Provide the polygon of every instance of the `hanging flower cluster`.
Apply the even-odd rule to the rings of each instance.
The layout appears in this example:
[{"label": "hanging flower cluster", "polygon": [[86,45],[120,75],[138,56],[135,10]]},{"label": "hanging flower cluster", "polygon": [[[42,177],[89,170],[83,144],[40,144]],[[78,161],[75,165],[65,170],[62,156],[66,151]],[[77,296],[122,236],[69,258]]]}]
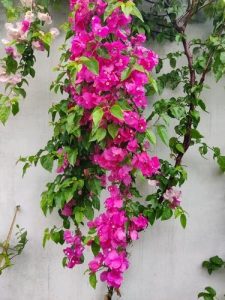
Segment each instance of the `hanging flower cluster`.
[{"label": "hanging flower cluster", "polygon": [[[142,114],[143,109],[147,106],[147,100],[145,94],[145,84],[149,82],[148,73],[157,65],[158,57],[154,52],[144,47],[145,36],[141,34],[130,38],[130,27],[131,17],[120,9],[126,2],[119,1],[113,11],[107,16],[108,4],[102,0],[94,1],[78,1],[70,2],[71,10],[74,14],[70,20],[74,34],[70,51],[70,62],[82,62],[81,66],[74,83],[69,85],[67,89],[71,99],[70,108],[77,105],[84,109],[84,116],[80,123],[91,136],[91,141],[98,141],[90,153],[92,163],[98,165],[106,174],[110,197],[105,200],[105,207],[106,211],[92,221],[88,223],[89,228],[96,231],[96,237],[99,243],[99,251],[95,258],[89,263],[90,272],[95,273],[101,269],[100,277],[109,287],[119,288],[123,280],[123,274],[127,269],[129,265],[127,254],[127,247],[132,240],[138,239],[138,233],[148,227],[148,219],[141,214],[134,216],[128,216],[126,209],[132,198],[130,190],[135,181],[135,174],[139,171],[147,178],[157,173],[160,166],[158,157],[151,157],[147,151],[148,143],[142,142],[140,137],[146,133],[147,123]],[[80,262],[83,248],[80,243],[80,233],[74,237],[78,244],[72,243],[71,248],[64,250],[68,258],[67,266],[72,267]],[[60,170],[64,170],[68,160],[65,156]],[[65,214],[65,208],[68,212],[68,203],[61,212]],[[104,147],[97,143],[104,141]],[[93,244],[91,238],[87,245]]]},{"label": "hanging flower cluster", "polygon": [[27,95],[23,85],[28,82],[24,78],[30,74],[33,78],[35,75],[34,65],[35,61],[34,51],[45,51],[49,52],[49,48],[52,41],[55,38],[59,35],[59,29],[52,27],[48,32],[44,32],[43,29],[45,25],[50,25],[52,21],[51,17],[45,9],[37,5],[32,1],[23,1],[22,4],[24,5],[23,10],[24,14],[21,21],[15,23],[6,23],[5,26],[7,37],[1,40],[5,48],[6,56],[0,60],[0,84],[3,84],[9,91],[8,96],[0,95],[1,113],[0,122],[5,123],[12,109],[14,115],[18,112],[19,108],[18,100],[20,96],[24,97]]}]

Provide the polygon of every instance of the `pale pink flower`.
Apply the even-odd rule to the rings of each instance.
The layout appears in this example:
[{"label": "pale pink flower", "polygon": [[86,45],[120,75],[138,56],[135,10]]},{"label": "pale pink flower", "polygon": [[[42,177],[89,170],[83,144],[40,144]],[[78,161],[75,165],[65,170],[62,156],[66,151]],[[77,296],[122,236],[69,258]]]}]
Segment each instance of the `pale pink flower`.
[{"label": "pale pink flower", "polygon": [[58,29],[54,27],[52,28],[51,28],[49,32],[50,32],[53,38],[56,38],[60,33]]},{"label": "pale pink flower", "polygon": [[22,78],[21,74],[7,74],[5,69],[4,68],[0,66],[0,83],[6,84],[8,83],[14,85],[15,85],[21,82]]},{"label": "pale pink flower", "polygon": [[168,200],[171,204],[172,208],[174,208],[180,205],[181,201],[180,199],[182,192],[178,190],[174,188],[176,187],[171,187],[171,188],[166,190],[166,191],[163,195],[166,200]]},{"label": "pale pink flower", "polygon": [[39,20],[45,22],[47,24],[51,24],[52,22],[52,18],[51,17],[48,13],[44,13],[38,12],[38,15],[37,16]]},{"label": "pale pink flower", "polygon": [[39,51],[44,51],[45,49],[43,45],[40,41],[33,41],[32,44],[32,48]]},{"label": "pale pink flower", "polygon": [[25,18],[23,18],[31,23],[34,22],[35,18],[35,16],[33,12],[31,11],[27,11],[25,15]]}]

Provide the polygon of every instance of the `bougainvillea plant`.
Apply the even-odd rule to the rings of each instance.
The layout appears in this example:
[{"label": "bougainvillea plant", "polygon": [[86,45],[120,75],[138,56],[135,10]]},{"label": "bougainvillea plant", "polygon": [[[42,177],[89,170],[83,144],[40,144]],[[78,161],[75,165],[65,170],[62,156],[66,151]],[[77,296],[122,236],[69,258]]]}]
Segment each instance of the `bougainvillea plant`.
[{"label": "bougainvillea plant", "polygon": [[35,77],[35,51],[47,51],[49,55],[50,46],[53,40],[59,33],[58,29],[53,27],[46,31],[46,26],[50,25],[52,22],[51,16],[46,11],[44,7],[34,4],[33,1],[22,1],[23,7],[19,6],[16,11],[14,6],[13,9],[11,1],[2,1],[5,7],[11,20],[19,16],[22,20],[18,22],[9,22],[5,23],[6,33],[6,37],[2,41],[5,48],[6,56],[0,59],[0,84],[5,85],[5,93],[0,93],[0,122],[5,124],[11,114],[16,115],[19,111],[19,100],[26,97],[26,92],[25,87],[28,83],[27,78],[28,76]]},{"label": "bougainvillea plant", "polygon": [[[206,111],[205,102],[200,98],[206,75],[212,69],[219,80],[224,72],[223,38],[224,22],[224,1],[187,1],[187,6],[181,5],[184,1],[146,1],[151,3],[151,11],[144,24],[140,12],[133,1],[103,0],[71,0],[69,20],[62,27],[66,32],[66,42],[61,46],[62,53],[60,62],[56,69],[60,73],[51,86],[52,90],[63,95],[63,100],[54,105],[50,110],[54,134],[45,148],[40,150],[36,155],[21,159],[24,163],[24,174],[31,165],[39,162],[48,171],[56,170],[57,175],[54,181],[49,183],[42,195],[41,206],[44,214],[57,210],[63,222],[63,227],[45,230],[43,245],[50,239],[61,244],[65,244],[63,265],[72,268],[84,262],[86,248],[91,247],[93,254],[93,260],[87,262],[90,284],[95,288],[98,277],[108,285],[107,299],[111,299],[114,292],[120,294],[119,289],[123,281],[123,275],[129,266],[128,252],[130,244],[139,238],[139,233],[154,223],[156,219],[167,220],[174,216],[180,218],[182,226],[186,227],[186,214],[180,205],[181,195],[179,187],[188,178],[182,163],[183,156],[192,145],[199,144],[200,154],[205,155],[210,147],[201,141],[203,137],[197,128],[200,121],[200,110]],[[51,22],[47,9],[48,1],[24,1],[22,11],[26,17],[17,25],[16,30],[25,33],[26,39],[14,37],[8,46],[16,45],[17,47],[6,51],[7,57],[3,59],[2,76],[8,80],[22,78],[20,82],[7,82],[14,93],[21,88],[24,76],[34,74],[33,63],[28,63],[29,70],[23,74],[23,61],[28,62],[29,58],[22,52],[19,57],[15,57],[15,49],[27,47],[33,51],[35,42],[39,45],[38,50],[49,50],[51,40],[59,31],[55,29],[43,35],[42,26]],[[144,46],[146,38],[142,31],[146,31],[147,38],[168,39],[182,43],[183,51],[167,54],[172,70],[169,74],[161,74],[163,59],[158,59],[158,55]],[[212,35],[204,42],[198,39],[189,42],[186,35],[187,26],[200,11],[208,8],[215,24]],[[169,86],[175,89],[179,84],[183,84],[184,94],[178,98],[162,99],[156,102],[148,117],[144,118],[144,110],[148,105],[146,96]],[[169,147],[176,164],[160,159],[152,154],[156,138],[154,131]],[[156,191],[144,198],[135,185],[139,177],[145,178]],[[169,138],[167,131],[170,118],[179,122],[174,129],[178,136]],[[225,160],[217,147],[211,148],[222,170],[225,170]],[[14,102],[10,101],[5,105],[6,117],[0,118],[4,124],[11,110],[14,114]],[[183,55],[187,58],[187,64],[181,67],[176,67],[177,59]],[[100,202],[101,191],[107,189],[108,196]],[[8,0],[4,2],[9,15],[13,12]],[[159,75],[156,82],[151,74],[155,67]],[[26,20],[34,12],[35,20]],[[10,66],[12,60],[16,67],[12,70]],[[209,289],[205,293],[214,294]],[[4,109],[4,101],[0,109]],[[101,213],[95,212],[101,208]],[[22,27],[26,23],[26,29]]]},{"label": "bougainvillea plant", "polygon": [[[143,113],[147,105],[145,85],[150,84],[154,86],[154,81],[150,73],[158,62],[158,56],[151,50],[144,47],[145,38],[143,34],[132,35],[131,28],[132,15],[142,19],[140,12],[132,1],[100,1],[71,1],[69,22],[63,26],[67,29],[66,37],[71,39],[69,46],[63,45],[63,52],[58,68],[59,74],[51,88],[68,96],[52,107],[50,111],[54,128],[54,136],[48,143],[45,149],[39,151],[37,155],[28,158],[23,171],[33,163],[40,162],[45,169],[52,171],[56,159],[58,166],[56,179],[47,185],[47,189],[42,195],[41,206],[45,214],[56,208],[63,220],[65,230],[55,228],[45,231],[44,243],[50,238],[59,243],[66,243],[64,265],[71,268],[84,262],[85,247],[91,247],[94,257],[88,264],[90,284],[95,288],[97,281],[97,274],[108,286],[108,298],[112,298],[113,290],[118,293],[123,280],[123,275],[129,266],[128,253],[130,244],[139,238],[139,232],[147,228],[149,224],[154,222],[155,214],[153,207],[158,211],[157,218],[168,219],[174,208],[181,217],[182,223],[185,227],[185,215],[180,205],[180,192],[172,186],[165,190],[161,189],[161,197],[160,201],[149,196],[143,205],[142,196],[136,188],[136,179],[141,176],[149,180],[149,184],[157,187],[159,183],[157,176],[161,176],[161,168],[159,158],[149,154],[150,142],[155,142],[153,133],[148,129]],[[101,209],[100,194],[103,189],[107,189],[109,195],[104,201],[104,211],[96,217],[95,210]],[[89,229],[88,234],[84,234],[83,226],[86,222]]]}]

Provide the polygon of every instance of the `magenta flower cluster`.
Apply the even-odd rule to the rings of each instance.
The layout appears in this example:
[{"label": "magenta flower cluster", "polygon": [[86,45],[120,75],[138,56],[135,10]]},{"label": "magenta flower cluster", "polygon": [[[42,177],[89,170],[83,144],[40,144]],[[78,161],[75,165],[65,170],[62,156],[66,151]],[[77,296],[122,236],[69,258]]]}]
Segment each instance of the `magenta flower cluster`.
[{"label": "magenta flower cluster", "polygon": [[64,252],[68,260],[67,263],[67,267],[69,268],[73,268],[75,265],[80,264],[82,263],[82,259],[83,255],[84,247],[83,247],[81,239],[79,235],[74,235],[71,233],[72,232],[68,230],[64,232],[64,238],[65,242],[69,245],[65,250],[64,248]]}]

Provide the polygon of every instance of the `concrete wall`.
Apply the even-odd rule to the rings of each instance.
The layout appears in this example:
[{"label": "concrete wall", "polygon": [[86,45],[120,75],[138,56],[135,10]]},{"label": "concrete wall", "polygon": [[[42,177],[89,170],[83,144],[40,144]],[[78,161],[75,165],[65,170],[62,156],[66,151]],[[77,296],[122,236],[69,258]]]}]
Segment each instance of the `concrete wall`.
[{"label": "concrete wall", "polygon": [[[38,55],[37,64],[37,75],[35,80],[30,82],[27,99],[21,102],[21,111],[15,118],[11,118],[6,127],[0,126],[0,241],[5,238],[12,218],[15,205],[20,204],[22,208],[16,222],[28,229],[29,237],[29,242],[23,254],[16,259],[14,267],[4,272],[0,279],[0,300],[102,300],[106,288],[100,283],[96,291],[89,288],[88,277],[83,275],[85,265],[73,270],[63,269],[61,265],[62,249],[54,244],[49,243],[44,251],[41,246],[43,229],[57,223],[57,216],[44,217],[39,207],[40,195],[51,176],[39,167],[30,170],[23,180],[21,176],[21,165],[15,164],[19,156],[33,154],[46,143],[51,135],[51,130],[48,126],[49,118],[47,110],[56,99],[55,95],[50,93],[48,88],[50,83],[55,76],[52,71],[53,66],[57,64],[58,54],[57,48],[62,40],[60,36],[53,49],[51,58],[47,58],[42,54]],[[197,299],[197,293],[209,284],[218,290],[220,298],[225,293],[224,274],[219,272],[211,277],[201,268],[201,262],[213,255],[218,254],[225,258],[225,200],[224,175],[221,175],[212,159],[204,160],[193,148],[186,156],[184,162],[188,166],[189,178],[183,189],[183,206],[189,214],[187,230],[183,230],[177,221],[173,220],[157,224],[148,230],[139,241],[135,243],[131,250],[131,265],[126,275],[126,279],[122,289],[122,300],[186,300]],[[216,85],[210,80],[212,87],[205,96],[210,114],[204,114],[201,127],[206,139],[210,145],[219,145],[225,154],[225,103],[223,82]],[[0,15],[0,36],[4,36],[3,23],[3,17]],[[158,49],[162,56],[171,48],[169,44],[166,50]],[[195,25],[193,32],[199,33],[199,27]],[[160,145],[155,151],[162,153],[162,149]],[[148,187],[144,184],[141,188],[147,191]]]}]

